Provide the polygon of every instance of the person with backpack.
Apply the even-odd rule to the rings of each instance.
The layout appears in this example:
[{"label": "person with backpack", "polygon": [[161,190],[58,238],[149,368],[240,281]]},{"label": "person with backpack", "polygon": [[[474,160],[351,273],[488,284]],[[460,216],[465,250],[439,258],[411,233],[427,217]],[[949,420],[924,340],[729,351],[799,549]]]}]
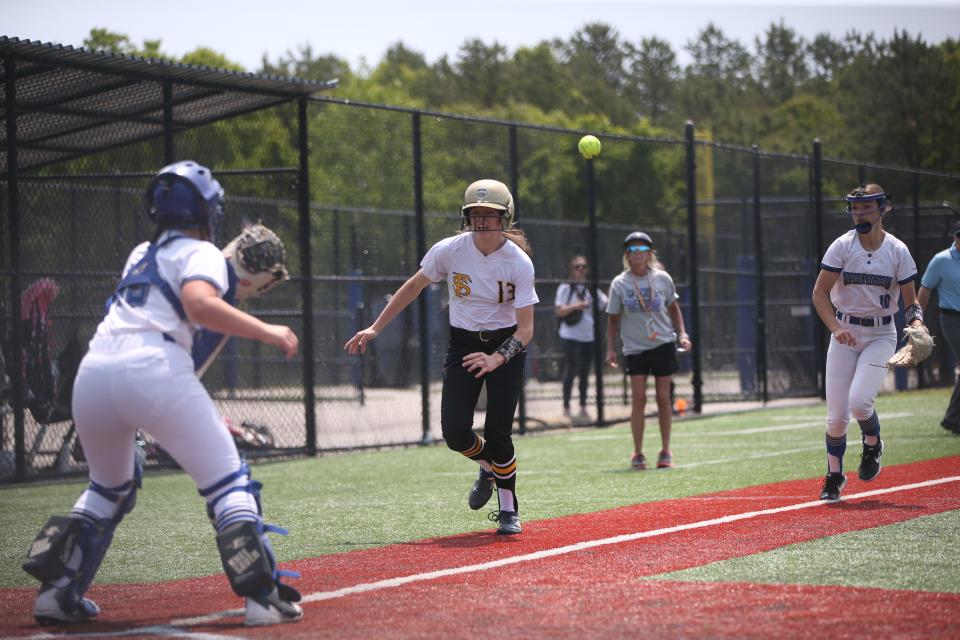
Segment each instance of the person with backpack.
[{"label": "person with backpack", "polygon": [[[583,255],[575,255],[569,263],[569,281],[559,285],[555,299],[555,313],[558,319],[558,331],[564,355],[564,370],[562,390],[563,396],[563,416],[571,418],[571,401],[573,381],[576,376],[579,380],[579,411],[577,419],[585,422],[591,420],[586,408],[589,376],[597,338],[595,332],[592,308],[593,298],[586,280],[589,269],[589,263]],[[608,302],[606,294],[598,289],[598,298],[600,307],[605,308]]]}]

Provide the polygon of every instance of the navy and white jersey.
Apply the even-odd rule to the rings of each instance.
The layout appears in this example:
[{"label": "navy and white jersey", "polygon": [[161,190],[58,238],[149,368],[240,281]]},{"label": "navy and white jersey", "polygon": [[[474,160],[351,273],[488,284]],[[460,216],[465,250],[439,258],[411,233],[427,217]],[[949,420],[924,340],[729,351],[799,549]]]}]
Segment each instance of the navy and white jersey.
[{"label": "navy and white jersey", "polygon": [[463,233],[442,240],[431,247],[421,262],[422,271],[432,282],[447,281],[449,293],[450,326],[472,331],[491,330],[513,326],[517,323],[516,309],[533,305],[539,302],[534,286],[534,268],[530,257],[518,246],[509,240],[487,257],[477,248],[470,233]]},{"label": "navy and white jersey", "polygon": [[[165,282],[178,304],[183,284],[192,280],[203,280],[213,285],[222,297],[229,289],[228,267],[223,254],[213,243],[188,237],[174,231],[168,231],[160,235],[155,245],[156,276],[147,278],[151,283],[127,288],[111,299],[106,316],[97,328],[95,337],[115,336],[126,333],[153,331],[165,334],[189,352],[192,347],[193,337],[198,328],[184,316],[182,307],[178,308],[161,290]],[[123,270],[124,279],[134,275],[131,271],[148,253],[152,243],[144,242],[132,251]],[[140,269],[146,276],[151,268],[145,264]]]},{"label": "navy and white jersey", "polygon": [[901,286],[918,278],[917,267],[906,245],[890,233],[885,233],[880,248],[869,252],[860,245],[859,233],[854,230],[850,230],[835,240],[825,253],[821,265],[822,269],[840,274],[830,293],[831,302],[842,313],[860,317],[879,317],[891,315],[898,310]]}]

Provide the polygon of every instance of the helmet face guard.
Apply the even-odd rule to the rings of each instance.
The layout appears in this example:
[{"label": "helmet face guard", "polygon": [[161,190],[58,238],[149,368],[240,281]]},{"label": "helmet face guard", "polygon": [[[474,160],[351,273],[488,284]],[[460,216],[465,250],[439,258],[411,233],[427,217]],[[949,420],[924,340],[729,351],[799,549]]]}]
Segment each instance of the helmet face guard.
[{"label": "helmet face guard", "polygon": [[209,169],[192,161],[182,161],[164,167],[149,182],[143,196],[143,200],[148,216],[159,227],[165,229],[204,229],[208,232],[210,241],[214,243],[223,217],[224,192],[218,181],[214,179]]},{"label": "helmet face guard", "polygon": [[858,189],[846,196],[847,205],[845,210],[847,214],[853,215],[852,204],[856,203],[871,202],[877,202],[878,208],[882,213],[886,205],[887,195],[883,192],[872,194],[865,194],[862,189]]},{"label": "helmet face guard", "polygon": [[[883,192],[869,194],[865,193],[865,189],[862,185],[846,196],[847,205],[845,210],[848,215],[863,215],[854,212],[852,205],[858,203],[877,202],[877,207],[876,211],[879,215],[877,221],[886,213],[887,199],[887,195]],[[867,220],[862,219],[854,225],[854,229],[860,234],[865,234],[871,231],[876,221],[871,222]]]}]

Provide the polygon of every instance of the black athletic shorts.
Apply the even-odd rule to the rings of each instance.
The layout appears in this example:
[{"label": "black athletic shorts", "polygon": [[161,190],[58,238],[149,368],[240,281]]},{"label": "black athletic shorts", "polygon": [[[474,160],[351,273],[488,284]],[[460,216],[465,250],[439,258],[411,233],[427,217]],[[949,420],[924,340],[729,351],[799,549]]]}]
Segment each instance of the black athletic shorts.
[{"label": "black athletic shorts", "polygon": [[679,369],[676,353],[676,342],[668,342],[650,350],[635,354],[626,355],[626,372],[630,375],[652,375],[656,377],[673,376]]}]

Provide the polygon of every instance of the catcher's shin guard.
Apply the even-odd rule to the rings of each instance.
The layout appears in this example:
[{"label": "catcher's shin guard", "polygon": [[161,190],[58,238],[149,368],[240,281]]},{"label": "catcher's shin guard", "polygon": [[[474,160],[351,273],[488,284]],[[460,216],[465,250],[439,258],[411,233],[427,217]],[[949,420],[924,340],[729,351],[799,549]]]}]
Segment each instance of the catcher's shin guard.
[{"label": "catcher's shin guard", "polygon": [[136,492],[140,485],[141,469],[137,462],[134,479],[118,487],[106,488],[94,482],[90,483],[88,489],[118,504],[113,518],[97,518],[85,512],[73,513],[68,517],[57,516],[51,517],[41,530],[31,547],[22,569],[43,583],[44,590],[55,589],[57,602],[64,615],[81,619],[92,616],[83,596],[92,582],[112,541],[115,530],[125,515],[132,510],[136,502]]},{"label": "catcher's shin guard", "polygon": [[[261,483],[252,480],[249,468],[244,462],[238,470],[199,492],[208,499],[208,513],[217,531],[217,543],[225,573],[234,592],[240,596],[263,599],[276,589],[279,597],[288,602],[300,601],[300,594],[296,589],[280,582],[281,577],[300,577],[298,572],[279,570],[267,533],[288,534],[287,530],[262,522],[260,496]],[[245,493],[252,497],[252,502],[240,500],[228,505],[227,495]]]}]

